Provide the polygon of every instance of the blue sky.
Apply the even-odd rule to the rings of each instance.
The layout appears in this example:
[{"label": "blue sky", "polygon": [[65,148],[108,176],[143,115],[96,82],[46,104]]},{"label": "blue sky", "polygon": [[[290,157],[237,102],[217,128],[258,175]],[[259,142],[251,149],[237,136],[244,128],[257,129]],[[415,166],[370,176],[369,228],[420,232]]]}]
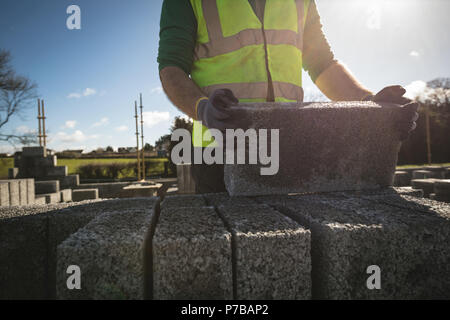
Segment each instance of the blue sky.
[{"label": "blue sky", "polygon": [[[110,145],[116,148],[122,146],[135,146],[134,102],[138,97],[139,92],[143,92],[146,125],[144,132],[146,141],[152,144],[162,135],[167,133],[174,115],[182,115],[166,98],[161,89],[156,61],[159,35],[159,23],[162,0],[72,0],[0,0],[0,48],[11,50],[13,58],[13,65],[17,72],[29,77],[37,83],[40,97],[45,99],[49,140],[48,146],[57,150],[72,148],[81,148],[89,150]],[[450,38],[448,34],[450,23],[447,16],[450,11],[450,0],[317,0],[326,35],[337,58],[345,63],[360,80],[372,90],[376,91],[387,85],[396,84],[407,86],[410,92],[415,92],[423,86],[424,81],[450,76]],[[34,103],[22,116],[11,121],[5,131],[24,132],[37,129],[36,106]],[[71,3],[81,7],[81,30],[68,30],[66,26],[66,9]],[[303,83],[307,94],[316,90],[306,74]],[[4,143],[0,145],[0,151],[11,151],[11,147]]]}]

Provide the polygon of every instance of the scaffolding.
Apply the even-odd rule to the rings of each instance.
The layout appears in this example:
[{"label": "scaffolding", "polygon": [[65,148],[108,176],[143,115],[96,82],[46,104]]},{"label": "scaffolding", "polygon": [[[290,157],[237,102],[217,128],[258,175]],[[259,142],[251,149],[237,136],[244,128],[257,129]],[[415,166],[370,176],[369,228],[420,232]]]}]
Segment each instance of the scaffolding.
[{"label": "scaffolding", "polygon": [[47,147],[46,146],[46,138],[47,138],[45,126],[45,122],[46,116],[45,118],[44,100],[38,99],[38,118],[37,116],[38,122],[38,138],[39,146]]}]

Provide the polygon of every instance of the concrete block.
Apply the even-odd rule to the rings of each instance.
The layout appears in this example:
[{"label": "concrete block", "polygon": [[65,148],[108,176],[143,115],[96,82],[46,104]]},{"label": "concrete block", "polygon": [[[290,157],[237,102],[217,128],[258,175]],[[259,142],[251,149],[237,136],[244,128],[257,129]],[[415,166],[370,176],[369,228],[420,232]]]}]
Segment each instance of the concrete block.
[{"label": "concrete block", "polygon": [[409,173],[404,171],[396,171],[394,177],[394,186],[399,187],[409,186],[411,182],[411,178]]},{"label": "concrete block", "polygon": [[98,199],[98,189],[78,189],[76,190],[72,190],[72,201],[80,201],[92,199]]},{"label": "concrete block", "polygon": [[167,195],[164,199],[161,205],[165,208],[172,208],[193,207],[203,207],[207,205],[207,204],[204,198],[200,195]]},{"label": "concrete block", "polygon": [[[293,103],[265,103],[243,104],[233,108],[234,116],[250,118],[252,122],[251,129],[279,129],[279,171],[274,175],[261,175],[261,165],[225,165],[225,184],[229,194],[243,196],[281,194],[301,192],[321,192],[370,189],[392,185],[400,143],[398,130],[395,124],[401,115],[401,109],[396,105],[359,102],[340,102],[336,103],[317,103],[300,105]],[[270,137],[266,140],[271,141]]]},{"label": "concrete block", "polygon": [[152,197],[157,195],[158,190],[162,185],[163,184],[147,185],[133,184],[122,188],[121,194],[120,192],[120,197],[123,198],[148,197]]},{"label": "concrete block", "polygon": [[28,203],[28,181],[25,179],[20,179],[19,181],[18,179],[19,185],[19,191],[20,205],[27,205]]},{"label": "concrete block", "polygon": [[35,188],[34,179],[26,179],[27,183],[27,200],[30,205],[35,203]]},{"label": "concrete block", "polygon": [[[321,196],[287,197],[272,203],[286,214],[310,229],[312,236],[312,270],[313,298],[320,299],[448,299],[450,295],[450,267],[449,263],[450,251],[448,244],[450,237],[450,207],[431,200],[399,195],[368,195],[343,199],[336,197]],[[368,277],[367,267],[377,265],[381,271],[381,290],[369,290],[366,285]]]},{"label": "concrete block", "polygon": [[22,156],[29,157],[47,157],[47,151],[45,147],[41,147],[37,146],[39,147],[23,147],[22,150]]},{"label": "concrete block", "polygon": [[178,192],[181,194],[194,194],[196,191],[195,185],[195,181],[192,174],[192,165],[190,164],[181,164],[176,166],[177,168],[177,172]]},{"label": "concrete block", "polygon": [[60,187],[59,182],[58,180],[52,180],[48,181],[36,181],[34,182],[35,186],[35,193],[37,194],[41,194],[56,193],[60,191]]},{"label": "concrete block", "polygon": [[14,179],[12,180],[6,180],[8,181],[9,189],[9,198],[10,206],[19,206],[20,204],[20,193],[19,180]]},{"label": "concrete block", "polygon": [[[127,186],[131,184],[130,182],[113,182],[111,183],[92,183],[79,185],[79,182],[76,186],[70,187],[73,189],[98,189],[99,197],[100,198],[104,199],[115,198],[121,198],[122,189]],[[78,178],[78,175],[75,176]]]},{"label": "concrete block", "polygon": [[60,201],[63,202],[71,202],[72,200],[72,190],[70,189],[65,189],[60,191]]},{"label": "concrete block", "polygon": [[218,215],[212,207],[165,207],[167,197],[162,206],[158,224],[156,228],[152,243],[153,263],[153,299],[233,299],[231,250],[231,235],[226,229]]},{"label": "concrete block", "polygon": [[45,299],[46,277],[47,237],[47,218],[43,215],[36,215],[24,217],[17,215],[12,215],[13,209],[5,216],[1,216],[4,212],[0,213],[0,299]]},{"label": "concrete block", "polygon": [[234,244],[233,248],[235,257],[236,291],[235,299],[249,299],[253,300],[268,299],[284,300],[289,299],[311,299],[311,275],[310,232],[302,227],[297,223],[266,205],[241,206],[237,205],[227,205],[217,207],[232,233]]},{"label": "concrete block", "polygon": [[[145,287],[149,285],[144,268],[146,256],[146,242],[151,222],[154,217],[157,198],[141,198],[140,201],[136,201],[126,209],[119,211],[114,210],[110,211],[106,210],[60,244],[57,248],[57,288],[56,292],[59,299],[144,299]],[[66,269],[71,265],[76,265],[80,267],[83,277],[81,290],[68,290],[66,285],[67,277]]]},{"label": "concrete block", "polygon": [[45,197],[45,203],[48,204],[52,204],[59,203],[61,199],[61,194],[59,190],[58,192],[45,194],[41,195]]},{"label": "concrete block", "polygon": [[18,178],[19,170],[20,169],[15,167],[13,168],[8,168],[8,179],[14,179]]},{"label": "concrete block", "polygon": [[423,179],[434,178],[436,175],[437,174],[431,171],[425,170],[415,170],[417,171],[413,171],[412,175],[412,179]]},{"label": "concrete block", "polygon": [[68,172],[68,167],[66,166],[57,166],[53,167],[50,167],[46,168],[46,172],[47,176],[52,177],[67,176]]},{"label": "concrete block", "polygon": [[37,205],[43,205],[47,204],[47,199],[45,195],[39,195],[35,197],[34,204]]},{"label": "concrete block", "polygon": [[230,197],[227,193],[223,192],[225,193],[217,193],[203,194],[203,197],[206,201],[207,205],[212,206],[249,206],[256,205],[259,203],[258,202],[248,197]]},{"label": "concrete block", "polygon": [[59,182],[60,180],[60,185],[61,189],[68,189],[68,188],[72,189],[80,184],[79,179],[79,175],[77,174],[75,175],[70,175],[62,177],[58,177]]},{"label": "concrete block", "polygon": [[436,180],[434,184],[434,193],[439,196],[449,196],[450,198],[450,179],[446,179],[442,180]]},{"label": "concrete block", "polygon": [[[72,234],[90,222],[94,218],[106,212],[120,212],[136,206],[145,205],[146,201],[142,204],[137,202],[109,200],[110,201],[89,201],[74,203],[60,210],[51,212],[49,223],[48,253],[49,281],[50,292],[49,293],[50,298],[56,298],[56,276],[57,254],[57,246],[60,244]],[[142,199],[136,199],[139,201]]]},{"label": "concrete block", "polygon": [[7,182],[1,182],[0,180],[0,207],[7,206],[11,205],[10,204],[9,195],[9,186]]},{"label": "concrete block", "polygon": [[424,197],[428,197],[430,193],[433,193],[434,191],[434,184],[436,180],[437,179],[415,179],[410,183],[412,183],[412,187],[415,189],[419,189],[423,190],[424,196]]},{"label": "concrete block", "polygon": [[48,298],[51,287],[55,285],[49,278],[56,268],[51,269],[52,263],[55,264],[55,260],[51,261],[48,243],[52,239],[53,225],[64,230],[68,229],[67,225],[73,221],[68,215],[51,225],[52,215],[60,209],[68,207],[67,204],[45,205],[34,205],[0,208],[0,299],[43,299]]}]

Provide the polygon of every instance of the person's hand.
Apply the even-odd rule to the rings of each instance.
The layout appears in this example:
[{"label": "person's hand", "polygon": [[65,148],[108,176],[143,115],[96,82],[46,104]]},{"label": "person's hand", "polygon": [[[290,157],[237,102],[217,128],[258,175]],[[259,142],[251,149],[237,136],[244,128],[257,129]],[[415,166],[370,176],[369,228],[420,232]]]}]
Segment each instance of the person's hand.
[{"label": "person's hand", "polygon": [[398,122],[398,128],[400,132],[400,140],[406,140],[417,125],[416,122],[419,116],[417,112],[419,107],[418,103],[411,100],[405,97],[406,90],[401,86],[397,85],[395,86],[390,86],[383,89],[375,95],[370,95],[363,100],[368,101],[381,102],[392,103],[401,105],[402,111],[402,115]]},{"label": "person's hand", "polygon": [[230,129],[245,128],[246,126],[244,119],[237,117],[231,111],[230,107],[237,105],[239,101],[229,89],[217,89],[210,95],[209,99],[204,99],[199,102],[197,108],[197,119],[202,121],[205,126],[211,129],[214,128],[223,131],[226,129]]}]

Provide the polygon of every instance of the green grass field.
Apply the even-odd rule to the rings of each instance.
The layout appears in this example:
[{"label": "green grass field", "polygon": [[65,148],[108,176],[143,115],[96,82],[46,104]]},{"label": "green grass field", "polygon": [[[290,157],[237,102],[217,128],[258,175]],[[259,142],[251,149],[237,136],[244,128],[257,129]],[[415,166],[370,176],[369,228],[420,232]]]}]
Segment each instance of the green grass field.
[{"label": "green grass field", "polygon": [[[68,166],[68,174],[76,174],[79,167],[83,165],[90,164],[97,164],[120,163],[136,163],[136,159],[126,159],[122,158],[106,159],[95,158],[93,159],[58,159],[57,163],[59,167],[60,166]],[[164,172],[164,162],[169,161],[165,158],[150,158],[146,159],[146,163],[150,162],[151,166],[150,175],[162,175]],[[13,158],[0,158],[0,178],[2,179],[7,178],[8,174],[8,168],[12,168],[14,163]]]},{"label": "green grass field", "polygon": [[[122,158],[108,159],[103,159],[100,158],[96,159],[58,159],[58,165],[61,166],[67,165],[69,174],[73,174],[77,173],[78,167],[82,165],[95,163],[96,164],[106,164],[114,162],[123,163],[129,163],[131,162],[136,163],[136,159],[126,159]],[[150,175],[162,175],[164,172],[164,163],[168,160],[165,158],[150,158],[145,160],[152,163],[150,173]],[[0,179],[6,179],[8,174],[8,168],[13,168],[13,158],[0,158]],[[397,167],[398,171],[404,168],[420,166],[421,165],[403,165]],[[435,165],[441,165],[450,166],[450,163],[446,163],[442,164],[432,164]],[[132,177],[131,173],[128,177]]]}]

